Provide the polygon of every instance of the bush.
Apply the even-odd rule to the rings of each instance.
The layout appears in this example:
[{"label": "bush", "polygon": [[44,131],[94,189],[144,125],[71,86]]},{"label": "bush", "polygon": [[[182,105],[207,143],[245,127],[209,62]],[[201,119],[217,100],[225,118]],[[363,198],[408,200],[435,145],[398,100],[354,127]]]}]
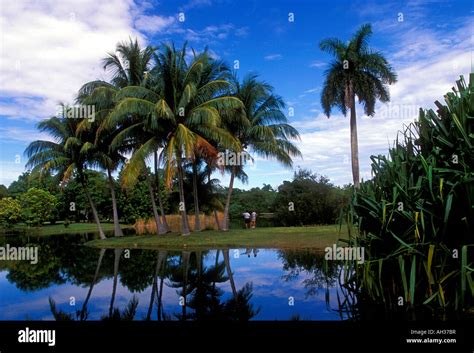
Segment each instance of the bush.
[{"label": "bush", "polygon": [[289,226],[311,225],[318,224],[332,224],[336,222],[341,210],[346,208],[350,197],[348,190],[341,189],[331,184],[328,178],[316,174],[304,169],[300,169],[295,173],[293,181],[286,181],[279,186],[274,205],[276,219],[280,225]]},{"label": "bush", "polygon": [[46,191],[32,187],[25,193],[20,196],[20,200],[22,211],[21,211],[23,220],[29,225],[41,225],[42,223],[50,220],[56,210],[57,200],[55,196]]},{"label": "bush", "polygon": [[459,310],[473,304],[474,288],[472,259],[474,242],[474,75],[471,74],[469,87],[462,77],[457,83],[457,89],[445,96],[446,105],[436,102],[437,112],[420,110],[419,120],[406,128],[389,151],[389,156],[372,156],[373,179],[362,184],[359,190],[355,192],[350,216],[360,230],[353,239],[354,245],[366,247],[365,264],[356,268],[354,280],[365,295],[374,300],[397,307],[397,297],[402,296],[405,302]]},{"label": "bush", "polygon": [[0,200],[0,225],[3,227],[9,228],[21,220],[21,206],[19,201],[10,197],[6,197],[1,199]]}]

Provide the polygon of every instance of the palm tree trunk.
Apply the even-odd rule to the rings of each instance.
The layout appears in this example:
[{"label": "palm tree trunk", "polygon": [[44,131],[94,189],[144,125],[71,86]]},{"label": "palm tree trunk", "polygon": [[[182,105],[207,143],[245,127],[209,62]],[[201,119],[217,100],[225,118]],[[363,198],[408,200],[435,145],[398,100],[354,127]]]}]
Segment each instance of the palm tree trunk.
[{"label": "palm tree trunk", "polygon": [[100,239],[102,240],[106,239],[106,237],[102,228],[97,211],[97,210],[88,190],[87,186],[85,182],[83,182],[82,185],[87,198],[91,207],[95,221],[97,225],[98,226]]},{"label": "palm tree trunk", "polygon": [[350,88],[351,93],[350,124],[351,146],[352,171],[354,185],[357,190],[360,186],[359,169],[358,143],[357,128],[356,115],[355,98],[354,94]]},{"label": "palm tree trunk", "polygon": [[81,321],[85,320],[86,317],[87,307],[88,302],[92,293],[93,288],[97,280],[98,275],[100,270],[101,264],[106,251],[106,249],[101,249],[95,273],[85,300],[82,307],[80,315],[80,319]]},{"label": "palm tree trunk", "polygon": [[167,251],[158,251],[157,261],[153,277],[152,290],[149,306],[146,318],[147,322],[151,319],[151,315],[155,296],[158,292],[158,287],[157,283],[158,279],[158,274],[159,274],[162,262],[166,260]]},{"label": "palm tree trunk", "polygon": [[201,227],[199,213],[200,213],[199,208],[198,192],[197,183],[197,166],[195,160],[192,165],[193,173],[193,194],[194,198],[195,216],[195,225],[194,230],[197,232],[201,231]]},{"label": "palm tree trunk", "polygon": [[190,233],[189,224],[186,210],[184,194],[184,182],[183,178],[184,178],[183,172],[181,164],[181,160],[179,158],[178,163],[178,170],[179,192],[180,201],[181,219],[181,231],[182,235],[189,235]]},{"label": "palm tree trunk", "polygon": [[[163,318],[164,320],[164,314],[162,301],[163,287],[165,274],[163,272],[163,274],[160,278],[160,286],[158,298],[157,313],[158,321],[162,321]],[[165,261],[163,268],[166,266],[166,262]]]},{"label": "palm tree trunk", "polygon": [[169,228],[166,217],[163,205],[163,202],[161,193],[160,180],[158,170],[158,158],[157,151],[155,151],[154,156],[154,161],[155,183],[155,187],[157,191],[158,202],[162,219],[162,226],[165,233],[169,233]]},{"label": "palm tree trunk", "polygon": [[222,230],[227,231],[229,230],[229,215],[230,203],[233,189],[235,174],[235,166],[233,166],[231,172],[231,176],[228,191],[225,207],[224,212],[223,225]]},{"label": "palm tree trunk", "polygon": [[107,169],[109,183],[110,191],[111,189],[111,194],[113,210],[114,233],[114,237],[119,237],[123,236],[123,233],[120,227],[118,213],[117,203],[115,189],[114,183],[114,179],[111,173],[110,169]]},{"label": "palm tree trunk", "polygon": [[146,173],[147,183],[149,193],[151,202],[152,204],[152,208],[156,226],[156,230],[158,236],[165,233],[160,221],[160,218],[158,214],[156,203],[155,199],[154,192],[150,178],[147,172],[144,173]]},{"label": "palm tree trunk", "polygon": [[217,226],[218,230],[219,230],[223,229],[221,227],[221,225],[218,218],[218,213],[216,209],[214,209],[213,213],[214,211],[215,222]]},{"label": "palm tree trunk", "polygon": [[[216,209],[215,208],[213,212],[214,214],[215,222],[218,230],[222,230],[221,225],[218,218],[218,214]],[[212,170],[210,167],[209,170],[207,177],[208,177],[208,182],[210,185],[211,180],[211,176]]]},{"label": "palm tree trunk", "polygon": [[226,271],[228,275],[230,282],[232,291],[234,298],[237,298],[237,292],[233,276],[231,268],[230,263],[229,249],[227,249],[222,251],[224,256],[224,260],[226,268]]},{"label": "palm tree trunk", "polygon": [[111,300],[109,310],[109,318],[112,318],[113,311],[113,307],[115,299],[116,292],[118,280],[118,274],[120,258],[122,253],[123,249],[115,249],[114,252],[114,275],[113,288]]},{"label": "palm tree trunk", "polygon": [[217,273],[219,272],[217,272],[219,261],[218,263],[219,259],[219,251],[221,251],[217,249],[216,251],[215,268],[216,273],[214,279],[212,289],[213,287],[213,291],[215,289],[217,277]]},{"label": "palm tree trunk", "polygon": [[187,295],[186,291],[187,287],[187,282],[189,267],[189,262],[191,254],[189,251],[183,251],[182,253],[183,269],[184,272],[183,277],[183,288],[182,295],[184,299],[184,302],[182,308],[182,320],[185,321],[187,313],[186,314],[187,301],[186,297]]}]

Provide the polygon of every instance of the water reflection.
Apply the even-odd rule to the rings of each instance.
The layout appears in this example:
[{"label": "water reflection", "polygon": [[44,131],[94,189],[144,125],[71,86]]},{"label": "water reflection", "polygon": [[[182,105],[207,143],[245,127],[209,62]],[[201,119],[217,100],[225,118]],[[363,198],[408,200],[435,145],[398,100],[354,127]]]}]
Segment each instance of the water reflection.
[{"label": "water reflection", "polygon": [[127,249],[92,249],[82,245],[92,237],[88,235],[59,235],[48,237],[28,237],[24,236],[0,238],[0,245],[8,243],[12,246],[39,246],[39,264],[33,265],[28,262],[0,262],[0,320],[48,319],[65,320],[205,320],[287,320],[291,319],[336,320],[342,317],[332,308],[337,307],[338,267],[335,262],[326,262],[321,253],[259,249],[226,249],[199,251],[178,251]]}]

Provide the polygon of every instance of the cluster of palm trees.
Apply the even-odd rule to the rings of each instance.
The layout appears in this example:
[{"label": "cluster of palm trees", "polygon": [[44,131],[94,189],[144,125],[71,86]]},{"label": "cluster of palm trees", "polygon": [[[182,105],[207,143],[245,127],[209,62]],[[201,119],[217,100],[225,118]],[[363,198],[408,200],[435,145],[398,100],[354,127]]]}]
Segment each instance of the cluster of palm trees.
[{"label": "cluster of palm trees", "polygon": [[[158,169],[163,168],[164,182],[169,191],[176,182],[179,193],[181,220],[181,233],[187,236],[190,232],[184,190],[184,181],[190,170],[192,175],[195,221],[195,231],[200,231],[199,214],[198,176],[205,169],[210,177],[212,171],[230,172],[230,180],[221,229],[229,230],[229,209],[235,177],[245,181],[244,165],[220,165],[217,157],[223,153],[247,153],[275,159],[290,168],[293,157],[302,155],[293,142],[300,137],[298,132],[289,124],[283,111],[284,101],[273,92],[273,88],[255,75],[248,75],[241,82],[223,61],[212,58],[206,49],[201,54],[188,49],[186,44],[179,50],[172,44],[164,44],[157,48],[149,46],[142,48],[135,39],[117,44],[116,53],[110,53],[103,61],[104,68],[112,75],[109,82],[99,80],[85,83],[77,94],[76,105],[95,107],[93,119],[86,117],[54,116],[39,123],[38,128],[52,136],[54,141],[35,140],[26,148],[27,166],[35,173],[53,172],[66,184],[71,177],[77,178],[83,187],[99,230],[100,238],[105,239],[93,198],[88,189],[87,168],[105,170],[109,181],[113,206],[114,235],[122,236],[114,187],[114,174],[120,170],[120,185],[124,188],[132,188],[140,176],[146,176],[157,233],[162,234],[169,232],[161,193],[156,191],[160,184]],[[150,174],[147,161],[153,161],[154,179]]]}]

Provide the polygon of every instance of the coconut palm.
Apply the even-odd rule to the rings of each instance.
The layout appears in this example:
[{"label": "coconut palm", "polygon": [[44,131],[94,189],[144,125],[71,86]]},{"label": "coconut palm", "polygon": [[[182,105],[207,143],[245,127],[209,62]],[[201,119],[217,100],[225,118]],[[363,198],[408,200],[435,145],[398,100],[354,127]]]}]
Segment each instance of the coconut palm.
[{"label": "coconut palm", "polygon": [[[195,231],[201,231],[201,226],[199,222],[199,215],[202,210],[204,214],[209,214],[214,210],[214,216],[216,220],[216,224],[219,225],[217,214],[217,210],[223,210],[223,206],[216,192],[216,190],[220,183],[219,179],[211,178],[211,174],[218,169],[207,163],[213,163],[209,160],[206,164],[203,159],[197,158],[196,160],[185,165],[185,182],[184,186],[185,194],[194,196],[191,198],[195,209]],[[185,200],[188,202],[191,201],[189,197]]]},{"label": "coconut palm", "polygon": [[88,190],[86,169],[87,157],[87,153],[89,146],[88,142],[82,140],[76,135],[77,128],[83,119],[71,118],[64,117],[54,117],[41,121],[38,125],[38,130],[49,133],[53,137],[55,141],[36,140],[28,145],[25,152],[29,159],[25,167],[32,168],[32,173],[56,172],[63,185],[68,182],[74,173],[82,187],[91,207],[94,219],[98,227],[100,239],[106,238],[101,225],[95,204]]},{"label": "coconut palm", "polygon": [[387,84],[395,83],[397,78],[395,72],[381,53],[374,51],[368,47],[368,40],[372,33],[371,24],[365,24],[360,27],[349,42],[345,43],[336,38],[331,38],[321,41],[320,49],[335,56],[324,76],[326,76],[321,96],[321,103],[325,113],[329,118],[332,107],[337,107],[345,115],[350,108],[350,126],[352,170],[354,186],[359,189],[359,164],[355,96],[363,104],[366,115],[371,116],[375,115],[375,104],[377,100],[388,102],[390,98]]},{"label": "coconut palm", "polygon": [[[234,96],[243,102],[244,107],[230,111],[224,112],[225,119],[223,119],[226,129],[240,141],[242,149],[241,153],[246,154],[246,158],[250,158],[250,152],[265,158],[273,158],[288,168],[292,166],[292,157],[301,156],[301,153],[291,140],[299,139],[299,134],[295,128],[288,124],[288,120],[282,111],[285,105],[281,97],[274,94],[272,86],[258,79],[257,75],[250,74],[240,83],[236,75],[232,79],[234,90]],[[229,230],[229,210],[235,176],[245,180],[247,175],[243,172],[244,165],[240,163],[233,163],[233,165],[226,165],[226,169],[230,171],[230,181],[224,211],[223,230]],[[226,151],[235,154],[240,152],[235,150]]]},{"label": "coconut palm", "polygon": [[[131,151],[134,146],[126,145],[113,145],[112,142],[117,134],[127,126],[110,126],[106,128],[104,121],[116,105],[115,96],[119,89],[129,86],[150,84],[148,73],[154,48],[149,46],[142,49],[136,41],[118,43],[115,53],[111,53],[103,60],[104,68],[112,74],[111,84],[103,81],[94,81],[87,83],[80,89],[77,100],[80,104],[92,104],[99,110],[93,123],[84,121],[81,127],[83,133],[95,132],[95,137],[90,159],[101,168],[107,171],[112,197],[115,235],[119,236],[123,234],[120,228],[112,172],[118,168],[124,161],[123,154]],[[155,200],[155,195],[151,179],[147,176],[152,206],[158,233],[166,233],[168,229],[160,192],[158,196],[163,225],[160,223]],[[156,182],[159,188],[158,174],[156,175]]]},{"label": "coconut palm", "polygon": [[155,50],[156,49],[150,46],[142,48],[139,44],[137,39],[133,40],[130,38],[128,42],[121,42],[117,44],[115,53],[108,53],[107,57],[102,60],[104,69],[108,71],[112,76],[111,83],[116,87],[123,88],[129,86],[144,85],[145,87],[148,83],[148,76],[149,70]]},{"label": "coconut palm", "polygon": [[[151,81],[157,82],[153,88],[135,86],[122,89],[118,95],[119,103],[110,118],[109,125],[129,123],[129,127],[120,133],[115,144],[128,138],[133,139],[138,135],[147,137],[136,148],[129,162],[124,169],[125,178],[124,183],[129,184],[134,182],[143,169],[144,165],[143,161],[161,147],[160,159],[165,165],[165,178],[167,186],[171,187],[173,177],[177,175],[179,191],[182,235],[190,234],[184,194],[184,174],[183,165],[186,160],[193,161],[198,157],[208,158],[217,155],[217,150],[208,140],[216,141],[223,146],[231,146],[235,149],[240,148],[234,137],[221,127],[220,110],[240,107],[241,103],[238,99],[224,94],[228,89],[229,83],[219,75],[221,64],[210,58],[207,52],[194,56],[188,64],[185,59],[186,45],[179,51],[172,45],[165,45],[155,58],[157,64],[150,72]],[[133,116],[141,116],[140,121],[133,121]]]},{"label": "coconut palm", "polygon": [[115,181],[112,174],[117,168],[124,163],[125,159],[121,154],[119,149],[112,149],[110,145],[118,130],[110,131],[100,128],[103,122],[113,109],[115,105],[114,99],[117,89],[112,85],[103,81],[94,81],[84,85],[80,90],[76,100],[79,104],[88,106],[93,105],[97,111],[94,115],[94,119],[85,119],[78,125],[76,133],[84,139],[88,141],[88,154],[87,159],[88,165],[102,169],[107,172],[108,182],[111,193],[113,214],[114,232],[114,236],[124,236],[120,227],[115,188]]}]

